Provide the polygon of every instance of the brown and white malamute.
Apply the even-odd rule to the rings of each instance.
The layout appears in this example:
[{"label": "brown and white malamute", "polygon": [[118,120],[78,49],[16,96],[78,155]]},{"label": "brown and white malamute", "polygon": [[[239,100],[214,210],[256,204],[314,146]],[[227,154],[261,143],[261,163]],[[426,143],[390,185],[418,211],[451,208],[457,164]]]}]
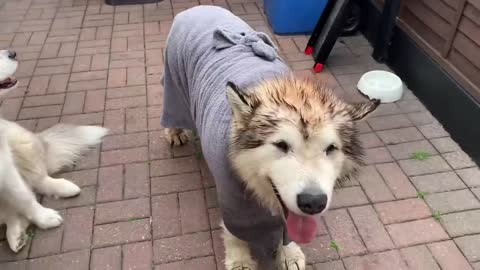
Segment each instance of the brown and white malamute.
[{"label": "brown and white malamute", "polygon": [[[305,257],[297,243],[311,242],[316,236],[316,216],[325,212],[331,203],[333,190],[336,182],[353,176],[362,162],[363,153],[357,137],[355,122],[362,119],[376,108],[380,102],[375,100],[359,104],[349,104],[338,98],[321,83],[291,75],[283,61],[276,55],[273,43],[262,33],[256,32],[231,13],[223,9],[212,7],[198,7],[180,13],[175,19],[168,40],[165,58],[164,90],[165,96],[162,124],[166,129],[167,138],[173,146],[183,144],[188,139],[186,129],[196,129],[200,138],[205,159],[216,181],[220,207],[224,221],[224,241],[226,252],[225,264],[227,269],[305,269]],[[273,240],[274,250],[267,246],[273,242],[268,239],[262,242],[256,241],[275,229],[264,229],[274,223],[256,221],[280,218],[284,220],[280,225],[286,231],[291,242],[280,235]],[[255,216],[247,213],[249,203],[242,200],[253,200],[266,210]],[[267,251],[258,251],[262,243]],[[233,203],[234,198],[241,198]],[[253,233],[246,233],[249,228]]]}]

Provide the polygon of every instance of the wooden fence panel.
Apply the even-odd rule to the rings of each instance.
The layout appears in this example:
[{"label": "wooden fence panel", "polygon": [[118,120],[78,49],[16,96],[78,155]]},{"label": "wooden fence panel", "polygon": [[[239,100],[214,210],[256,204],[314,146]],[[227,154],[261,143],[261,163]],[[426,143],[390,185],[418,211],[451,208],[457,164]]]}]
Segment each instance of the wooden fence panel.
[{"label": "wooden fence panel", "polygon": [[[402,0],[398,23],[401,28],[414,39],[417,43],[473,96],[480,102],[480,0]],[[384,0],[376,0],[378,5],[383,6]]]}]

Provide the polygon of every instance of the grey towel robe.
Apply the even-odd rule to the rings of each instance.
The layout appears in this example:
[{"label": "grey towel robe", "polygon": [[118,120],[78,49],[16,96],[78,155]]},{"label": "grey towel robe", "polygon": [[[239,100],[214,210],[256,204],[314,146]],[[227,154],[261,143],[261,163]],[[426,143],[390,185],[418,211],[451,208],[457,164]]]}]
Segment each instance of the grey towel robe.
[{"label": "grey towel robe", "polygon": [[275,269],[270,264],[283,233],[283,222],[280,214],[274,214],[260,206],[230,169],[227,154],[232,113],[226,94],[227,81],[232,81],[243,90],[266,79],[278,76],[289,72],[289,68],[278,56],[271,40],[263,33],[256,32],[242,20],[223,8],[211,6],[199,6],[180,13],[175,17],[168,39],[165,57],[165,68],[163,80],[164,92],[164,109],[161,123],[165,127],[196,129],[200,137],[204,157],[215,179],[222,216],[227,229],[237,237],[250,243],[252,252],[257,259],[265,262],[264,269]]}]

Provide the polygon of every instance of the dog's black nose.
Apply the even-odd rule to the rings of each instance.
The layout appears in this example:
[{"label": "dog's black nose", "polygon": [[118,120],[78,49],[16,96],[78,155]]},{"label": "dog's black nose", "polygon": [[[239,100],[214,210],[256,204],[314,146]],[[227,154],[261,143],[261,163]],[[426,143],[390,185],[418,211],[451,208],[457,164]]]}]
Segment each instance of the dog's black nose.
[{"label": "dog's black nose", "polygon": [[11,59],[16,59],[16,55],[17,55],[15,51],[11,50],[9,50],[8,53],[8,57]]},{"label": "dog's black nose", "polygon": [[325,209],[327,205],[328,199],[327,195],[322,193],[313,194],[307,193],[302,193],[297,195],[297,204],[300,210],[305,213],[310,215],[317,214],[321,212]]}]

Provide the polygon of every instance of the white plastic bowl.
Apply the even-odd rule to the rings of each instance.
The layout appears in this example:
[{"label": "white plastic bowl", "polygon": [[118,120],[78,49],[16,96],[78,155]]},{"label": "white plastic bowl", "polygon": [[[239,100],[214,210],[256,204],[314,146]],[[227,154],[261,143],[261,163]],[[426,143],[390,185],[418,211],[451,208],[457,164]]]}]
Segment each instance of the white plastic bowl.
[{"label": "white plastic bowl", "polygon": [[374,70],[366,73],[361,77],[357,85],[358,90],[362,93],[367,96],[371,99],[377,99],[381,101],[381,103],[388,103],[397,101],[402,98],[403,92],[403,84],[400,78],[396,75],[390,72],[379,70]]}]

